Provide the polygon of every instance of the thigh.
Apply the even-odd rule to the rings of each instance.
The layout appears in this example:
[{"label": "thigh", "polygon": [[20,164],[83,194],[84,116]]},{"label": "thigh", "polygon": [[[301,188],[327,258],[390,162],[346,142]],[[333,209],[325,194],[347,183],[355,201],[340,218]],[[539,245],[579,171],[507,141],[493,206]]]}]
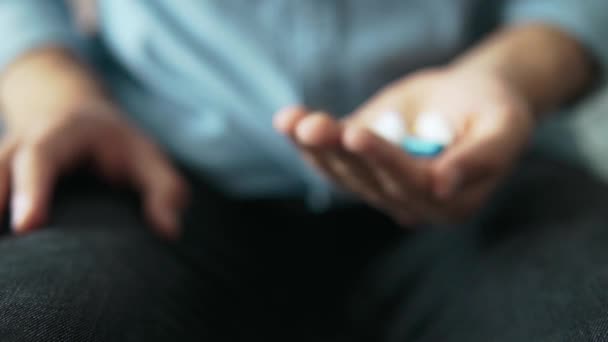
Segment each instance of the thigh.
[{"label": "thigh", "polygon": [[472,224],[466,227],[452,227],[451,231],[424,232],[404,239],[383,256],[374,260],[374,271],[367,274],[357,294],[355,309],[358,326],[367,326],[357,335],[364,336],[367,331],[370,340],[402,341],[575,341],[602,340],[607,337],[608,301],[608,219],[608,187],[582,171],[552,162],[534,159],[526,161],[489,209]]},{"label": "thigh", "polygon": [[345,323],[348,290],[363,267],[394,233],[391,229],[368,229],[373,225],[389,226],[379,214],[365,210],[312,215],[303,209],[287,210],[276,202],[240,202],[227,200],[209,188],[194,181],[193,200],[183,220],[184,234],[178,243],[168,243],[155,238],[141,218],[137,197],[129,192],[114,190],[83,177],[78,177],[61,185],[54,201],[51,221],[42,229],[21,238],[5,234],[0,240],[0,335],[3,341],[69,340],[86,341],[200,341],[312,341],[336,340]]},{"label": "thigh", "polygon": [[[234,314],[236,306],[246,311],[248,303],[241,303],[238,294],[225,280],[225,271],[221,268],[199,268],[189,252],[192,244],[184,242],[174,244],[163,242],[152,235],[140,218],[138,203],[130,193],[111,190],[104,186],[90,181],[74,180],[60,186],[50,223],[35,233],[17,238],[6,234],[0,240],[0,334],[2,341],[99,341],[236,340],[241,331],[233,328],[240,325],[239,316]],[[222,222],[210,217],[204,222],[219,232]],[[208,208],[195,209],[198,218]],[[242,325],[245,334],[247,328]]]}]

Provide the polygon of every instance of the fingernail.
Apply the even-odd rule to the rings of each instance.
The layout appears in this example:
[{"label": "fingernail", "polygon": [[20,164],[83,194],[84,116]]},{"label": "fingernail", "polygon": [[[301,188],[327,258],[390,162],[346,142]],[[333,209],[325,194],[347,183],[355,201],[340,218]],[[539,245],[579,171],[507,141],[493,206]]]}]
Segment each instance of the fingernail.
[{"label": "fingernail", "polygon": [[461,184],[462,179],[460,173],[457,171],[452,171],[446,176],[446,180],[443,187],[440,190],[438,195],[442,199],[448,199],[454,195],[457,191]]},{"label": "fingernail", "polygon": [[274,127],[280,130],[285,129],[287,126],[288,121],[291,117],[291,113],[302,108],[302,107],[297,105],[294,105],[286,107],[280,109],[275,115],[273,119],[273,121]]},{"label": "fingernail", "polygon": [[14,196],[11,202],[11,222],[13,230],[17,231],[21,230],[27,214],[30,204],[28,197],[22,194],[18,194]]}]

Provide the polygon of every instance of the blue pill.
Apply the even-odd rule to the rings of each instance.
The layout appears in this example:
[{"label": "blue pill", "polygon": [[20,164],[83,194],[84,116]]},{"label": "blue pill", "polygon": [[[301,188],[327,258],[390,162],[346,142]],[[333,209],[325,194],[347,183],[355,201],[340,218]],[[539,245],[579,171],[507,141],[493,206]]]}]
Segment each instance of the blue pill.
[{"label": "blue pill", "polygon": [[402,148],[411,154],[415,156],[422,157],[433,157],[439,155],[444,149],[446,145],[439,143],[413,137],[406,137],[402,142]]}]

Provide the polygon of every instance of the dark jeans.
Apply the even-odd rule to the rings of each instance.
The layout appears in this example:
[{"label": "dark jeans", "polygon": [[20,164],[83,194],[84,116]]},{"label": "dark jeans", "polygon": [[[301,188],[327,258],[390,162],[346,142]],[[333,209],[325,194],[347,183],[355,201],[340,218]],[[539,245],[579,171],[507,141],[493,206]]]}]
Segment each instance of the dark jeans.
[{"label": "dark jeans", "polygon": [[54,205],[52,222],[36,233],[16,239],[7,234],[0,241],[0,341],[410,341],[608,341],[608,188],[584,173],[549,161],[527,160],[484,214],[467,226],[411,232],[400,230],[379,214],[365,208],[347,209],[316,216],[280,204],[231,202],[202,185],[195,185],[195,199],[186,217],[184,238],[178,243],[165,243],[153,237],[140,219],[135,195],[76,177],[60,186]]}]

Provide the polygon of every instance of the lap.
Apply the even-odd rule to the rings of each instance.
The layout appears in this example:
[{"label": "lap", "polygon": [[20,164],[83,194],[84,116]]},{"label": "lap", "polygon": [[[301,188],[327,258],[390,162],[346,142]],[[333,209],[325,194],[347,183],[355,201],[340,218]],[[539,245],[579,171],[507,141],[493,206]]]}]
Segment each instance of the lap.
[{"label": "lap", "polygon": [[369,234],[363,227],[386,221],[374,213],[343,214],[334,213],[318,217],[302,212],[285,212],[271,204],[235,203],[198,187],[193,202],[185,216],[183,240],[173,245],[155,238],[141,219],[137,200],[131,193],[110,189],[93,181],[79,178],[61,184],[55,199],[50,222],[40,230],[23,237],[13,237],[6,233],[0,240],[0,335],[5,340],[153,341],[178,340],[238,341],[243,340],[309,340],[335,336],[345,314],[345,292],[360,268],[387,239],[381,234]]},{"label": "lap", "polygon": [[16,238],[6,234],[0,241],[0,335],[3,341],[69,340],[88,341],[134,341],[197,340],[236,333],[228,326],[238,323],[238,316],[228,310],[238,306],[247,311],[247,303],[239,303],[240,297],[236,296],[223,280],[222,269],[211,270],[203,275],[188,258],[186,246],[166,243],[154,237],[140,218],[137,201],[128,193],[110,190],[99,184],[87,181],[74,181],[62,185],[54,204],[52,219],[46,227],[27,236]]},{"label": "lap", "polygon": [[358,321],[374,322],[383,339],[389,341],[574,341],[599,340],[608,333],[605,323],[608,318],[608,293],[604,290],[608,284],[608,211],[604,208],[608,200],[608,187],[581,171],[552,162],[533,159],[526,162],[497,197],[492,206],[475,222],[465,227],[452,227],[447,231],[424,232],[401,242],[383,257],[374,262],[375,272],[367,275],[358,297],[367,299],[367,306],[355,306]]},{"label": "lap", "polygon": [[367,210],[347,210],[319,216],[285,212],[273,206],[230,203],[200,191],[186,217],[184,238],[177,244],[168,244],[153,237],[140,219],[138,205],[133,196],[89,182],[71,182],[60,188],[49,227],[25,237],[0,239],[0,334],[6,340],[205,340],[354,340],[367,337],[375,341],[573,340],[605,333],[607,295],[602,292],[608,280],[607,264],[608,216],[603,207],[608,201],[608,188],[581,172],[547,162],[527,162],[488,212],[470,226],[411,234],[397,230],[384,217]]}]

